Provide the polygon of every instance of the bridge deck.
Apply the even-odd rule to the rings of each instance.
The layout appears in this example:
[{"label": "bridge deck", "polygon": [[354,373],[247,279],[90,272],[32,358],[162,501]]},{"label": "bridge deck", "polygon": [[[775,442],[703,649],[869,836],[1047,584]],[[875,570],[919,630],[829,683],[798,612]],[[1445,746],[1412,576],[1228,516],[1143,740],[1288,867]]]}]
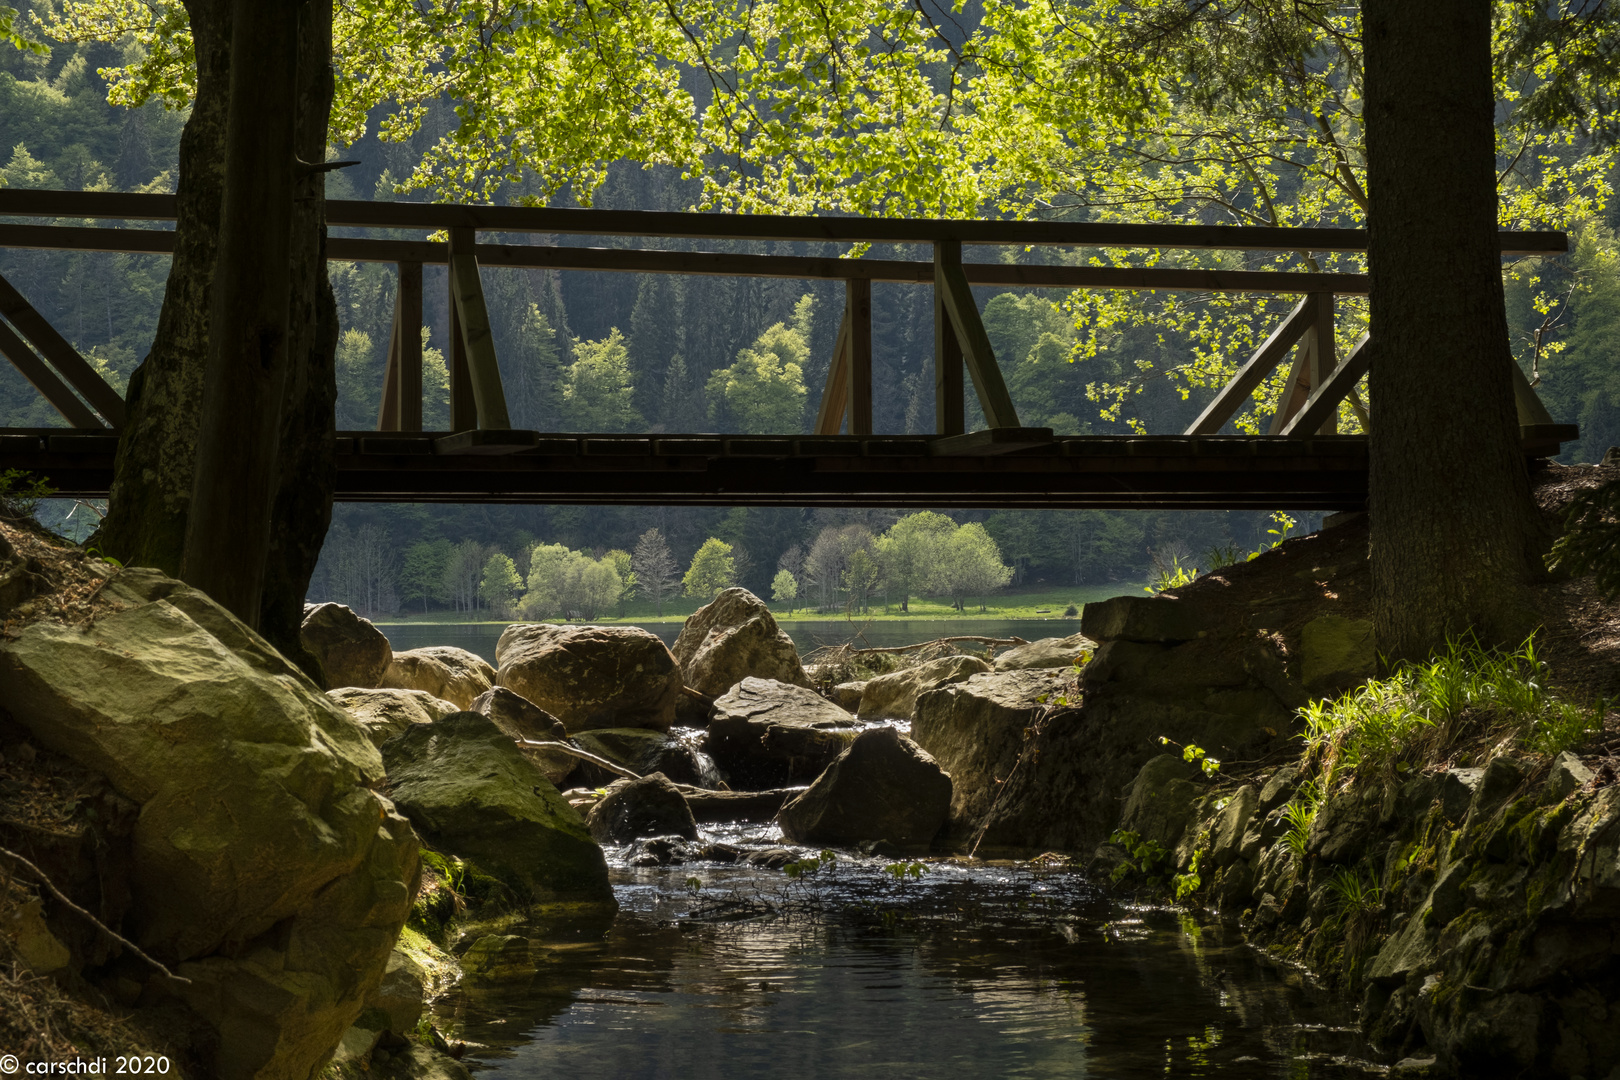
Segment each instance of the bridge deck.
[{"label": "bridge deck", "polygon": [[[471,434],[343,432],[337,440],[337,499],[351,501],[933,507],[1208,509],[1345,509],[1363,506],[1367,489],[1366,440],[1351,436],[1292,438],[1229,436],[1070,437],[1000,453],[988,434],[947,439],[904,436],[543,435],[530,432],[497,434],[504,444],[482,445]],[[58,430],[0,434],[0,470],[19,467],[40,474],[65,497],[104,497],[110,484],[116,435]]]}]

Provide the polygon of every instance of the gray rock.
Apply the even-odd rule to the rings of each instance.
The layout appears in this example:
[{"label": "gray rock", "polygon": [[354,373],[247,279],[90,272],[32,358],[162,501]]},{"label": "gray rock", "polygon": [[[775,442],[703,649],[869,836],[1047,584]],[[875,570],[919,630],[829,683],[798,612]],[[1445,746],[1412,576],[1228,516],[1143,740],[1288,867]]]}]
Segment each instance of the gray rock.
[{"label": "gray rock", "polygon": [[688,686],[706,695],[720,696],[747,677],[762,678],[804,687],[811,685],[791,638],[780,629],[765,603],[744,588],[729,588],[687,619],[672,649]]},{"label": "gray rock", "polygon": [[209,1075],[276,1078],[310,1075],[321,1065],[359,1014],[365,997],[380,980],[395,938],[409,910],[420,844],[406,821],[371,788],[384,780],[379,753],[349,714],[249,628],[205,595],[155,571],[135,568],[118,573],[101,595],[126,607],[99,617],[90,630],[37,621],[0,644],[0,701],[36,741],[104,777],[118,795],[140,807],[123,878],[132,893],[121,931],[192,982],[172,988],[213,1032],[215,1050],[202,1067]]},{"label": "gray rock", "polygon": [[1307,842],[1307,851],[1328,863],[1348,866],[1356,862],[1365,851],[1377,824],[1377,807],[1366,803],[1357,792],[1347,792],[1328,797],[1313,819]]},{"label": "gray rock", "polygon": [[839,683],[832,687],[829,696],[832,701],[841,708],[852,713],[858,709],[866,686],[866,680]]},{"label": "gray rock", "polygon": [[1040,669],[1003,673],[985,673],[920,694],[910,737],[951,775],[953,781],[951,819],[953,832],[976,833],[996,799],[997,779],[1009,776],[1024,748],[1024,731],[1042,707],[1036,699],[1051,692],[1054,676]]},{"label": "gray rock", "polygon": [[611,905],[613,901],[605,860],[576,810],[567,804],[549,781],[485,715],[461,711],[427,726],[415,726],[383,747],[391,795],[432,847],[468,860],[540,902],[574,902]]},{"label": "gray rock", "polygon": [[1451,768],[1444,773],[1441,782],[1440,795],[1442,812],[1447,819],[1455,824],[1460,824],[1465,818],[1484,771],[1479,768]]},{"label": "gray rock", "polygon": [[392,689],[368,689],[345,687],[327,692],[328,696],[347,710],[365,732],[372,744],[378,747],[407,730],[412,724],[428,724],[459,710],[454,703],[437,698],[425,691]]},{"label": "gray rock", "polygon": [[813,780],[850,745],[856,724],[854,717],[808,689],[772,680],[747,678],[716,700],[704,742],[705,749],[728,776],[733,788],[760,789]]},{"label": "gray rock", "polygon": [[1085,604],[1081,615],[1081,635],[1095,642],[1128,641],[1150,643],[1169,643],[1196,639],[1208,631],[1207,619],[1190,602],[1169,596],[1160,595],[1154,597],[1122,596]]},{"label": "gray rock", "polygon": [[1285,765],[1275,771],[1260,790],[1256,810],[1259,814],[1266,815],[1290,801],[1298,787],[1301,771],[1293,765]]},{"label": "gray rock", "polygon": [[1168,851],[1175,848],[1190,820],[1192,805],[1204,794],[1206,787],[1189,779],[1197,773],[1180,755],[1162,754],[1152,758],[1143,766],[1130,786],[1120,823],[1120,829],[1134,832],[1144,840],[1156,841]]},{"label": "gray rock", "polygon": [[624,779],[609,786],[606,796],[592,808],[586,820],[587,827],[597,842],[622,844],[646,837],[677,836],[694,841],[698,838],[697,824],[683,794],[662,773],[653,773],[635,781]]},{"label": "gray rock", "polygon": [[403,1034],[412,1033],[421,1017],[432,978],[428,971],[412,955],[397,947],[390,954],[381,983],[366,999],[366,1009],[378,1009],[388,1017],[388,1030]]},{"label": "gray rock", "polygon": [[395,653],[379,684],[383,688],[423,690],[436,697],[453,702],[460,709],[469,709],[476,698],[493,686],[496,670],[480,657],[467,650],[446,646],[432,646]]},{"label": "gray rock", "polygon": [[1244,836],[1253,817],[1258,803],[1258,795],[1253,785],[1244,785],[1231,796],[1227,804],[1217,816],[1211,831],[1211,855],[1212,865],[1218,868],[1227,866],[1237,859]]},{"label": "gray rock", "polygon": [[1337,615],[1322,615],[1306,623],[1301,630],[1301,674],[1306,690],[1315,693],[1345,689],[1376,675],[1377,653],[1373,624],[1370,620],[1345,618]]},{"label": "gray rock", "polygon": [[300,627],[300,640],[306,650],[319,664],[325,686],[331,689],[343,687],[377,688],[392,659],[393,652],[388,639],[370,621],[358,616],[348,606],[324,602],[307,610]]},{"label": "gray rock", "polygon": [[1082,655],[1095,650],[1097,644],[1083,634],[1075,634],[1068,637],[1039,639],[1024,645],[1014,647],[996,657],[994,665],[996,671],[1009,671],[1042,668],[1059,668],[1066,669],[1076,664]]},{"label": "gray rock", "polygon": [[1528,771],[1524,765],[1505,755],[1492,758],[1485,768],[1473,795],[1464,824],[1465,829],[1485,819],[1520,789],[1524,782]]},{"label": "gray rock", "polygon": [[547,624],[513,624],[502,633],[496,649],[500,664],[497,682],[562,720],[570,734],[601,728],[645,728],[667,732],[674,723],[677,704],[682,695],[682,675],[673,655],[658,637],[636,626],[559,626]]},{"label": "gray rock", "polygon": [[883,841],[902,849],[925,849],[945,822],[951,802],[951,779],[926,752],[890,726],[864,730],[843,754],[802,794],[784,806],[777,819],[786,838],[797,843],[847,845],[868,841]]},{"label": "gray rock", "polygon": [[[673,782],[698,786],[711,786],[715,779],[713,764],[703,759],[695,748],[673,735],[651,730],[626,728],[622,729],[599,729],[578,734],[570,740],[576,746],[623,767],[641,777],[659,771]],[[580,761],[572,779],[575,784],[591,788],[610,785],[623,778],[587,761]]]},{"label": "gray rock", "polygon": [[528,938],[516,935],[490,935],[482,936],[475,940],[460,959],[462,970],[473,979],[492,981],[513,981],[531,978],[538,968]]},{"label": "gray rock", "polygon": [[962,655],[941,658],[909,668],[872,678],[866,682],[860,700],[857,716],[864,719],[914,719],[918,694],[943,686],[964,681],[973,675],[991,671],[991,665],[980,658]]},{"label": "gray rock", "polygon": [[1579,757],[1565,750],[1557,755],[1552,762],[1548,782],[1556,798],[1562,799],[1591,782],[1595,774],[1583,764]]}]

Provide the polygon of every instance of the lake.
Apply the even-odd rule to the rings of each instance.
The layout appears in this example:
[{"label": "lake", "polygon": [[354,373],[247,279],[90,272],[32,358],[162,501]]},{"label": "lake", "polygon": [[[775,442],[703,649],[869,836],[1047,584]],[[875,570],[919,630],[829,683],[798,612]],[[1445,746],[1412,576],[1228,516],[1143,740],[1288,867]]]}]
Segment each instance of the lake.
[{"label": "lake", "polygon": [[[844,644],[858,633],[867,647],[902,646],[954,635],[976,635],[1001,638],[1016,636],[1031,640],[1047,637],[1065,637],[1079,632],[1078,618],[1003,620],[881,620],[863,624],[841,620],[781,622],[802,655],[824,645]],[[439,645],[454,646],[468,650],[495,664],[495,646],[505,624],[488,624],[409,622],[379,625],[396,651]],[[642,627],[672,645],[681,628],[682,623],[652,622]]]}]

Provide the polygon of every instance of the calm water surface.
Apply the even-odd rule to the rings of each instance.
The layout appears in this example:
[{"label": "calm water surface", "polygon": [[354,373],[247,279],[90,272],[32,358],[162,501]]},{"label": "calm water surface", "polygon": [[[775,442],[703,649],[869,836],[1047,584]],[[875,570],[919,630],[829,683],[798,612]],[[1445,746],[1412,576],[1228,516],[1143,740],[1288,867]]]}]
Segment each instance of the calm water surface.
[{"label": "calm water surface", "polygon": [[[621,911],[610,927],[528,928],[543,960],[532,982],[464,986],[436,1004],[437,1022],[473,1045],[466,1062],[478,1072],[514,1078],[843,1078],[1118,1077],[1363,1077],[1383,1071],[1366,1063],[1348,1009],[1292,972],[1265,963],[1230,930],[1171,910],[1128,906],[1102,898],[1077,871],[1037,872],[1027,864],[931,863],[921,879],[896,883],[876,860],[845,856],[836,868],[795,883],[779,871],[700,865],[637,870],[611,852]],[[775,831],[755,826],[747,841],[770,843]]]},{"label": "calm water surface", "polygon": [[[986,620],[894,620],[852,625],[842,620],[785,622],[781,624],[802,654],[823,645],[836,645],[849,641],[859,628],[867,646],[880,647],[909,644],[955,635],[1036,638],[1068,636],[1079,632],[1079,619],[1052,619]],[[496,643],[504,626],[495,624],[422,623],[393,623],[381,626],[396,652],[433,645],[451,645],[469,650],[494,664]],[[643,627],[671,645],[681,629],[681,623],[649,623]]]}]

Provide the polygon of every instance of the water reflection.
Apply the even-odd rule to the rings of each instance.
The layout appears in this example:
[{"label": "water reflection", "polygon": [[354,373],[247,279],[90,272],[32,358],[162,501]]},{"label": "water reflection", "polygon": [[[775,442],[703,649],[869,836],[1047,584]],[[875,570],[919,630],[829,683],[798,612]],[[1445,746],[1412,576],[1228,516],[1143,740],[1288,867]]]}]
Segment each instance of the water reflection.
[{"label": "water reflection", "polygon": [[1078,873],[1033,874],[1026,866],[937,864],[919,881],[895,881],[877,861],[843,860],[830,879],[790,882],[780,873],[726,867],[614,870],[622,910],[606,936],[596,941],[542,940],[545,960],[532,983],[462,988],[436,1009],[476,1048],[469,1065],[515,1078],[796,1077],[928,1077],[1367,1076],[1346,1011],[1292,973],[1264,964],[1229,931],[1168,910],[1123,908],[1098,896]]}]

